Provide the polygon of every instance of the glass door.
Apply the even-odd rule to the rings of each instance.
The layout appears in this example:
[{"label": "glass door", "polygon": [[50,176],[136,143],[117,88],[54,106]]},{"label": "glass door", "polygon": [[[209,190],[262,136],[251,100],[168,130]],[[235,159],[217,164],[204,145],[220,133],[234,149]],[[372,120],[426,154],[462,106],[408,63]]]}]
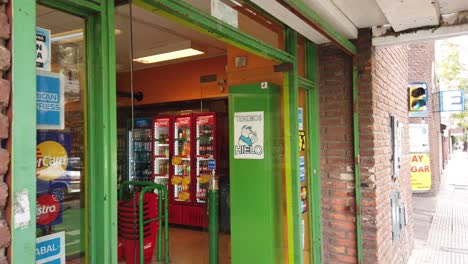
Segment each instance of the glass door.
[{"label": "glass door", "polygon": [[153,119],[153,141],[154,145],[153,150],[153,172],[154,182],[165,185],[167,187],[169,177],[170,163],[170,142],[171,142],[170,138],[171,134],[170,131],[172,124],[172,118],[168,116],[164,117],[160,116]]},{"label": "glass door", "polygon": [[[37,16],[36,41],[37,59],[36,63],[37,73],[36,77],[37,103],[37,141],[36,150],[37,204],[36,231],[37,241],[36,260],[40,263],[77,263],[84,262],[86,245],[87,185],[87,136],[86,131],[87,117],[86,113],[87,105],[86,45],[83,39],[85,28],[85,19],[78,17],[37,4]],[[57,250],[61,250],[60,254],[51,254]]]},{"label": "glass door", "polygon": [[298,94],[298,113],[299,121],[298,119],[299,131],[299,166],[300,188],[301,210],[301,245],[303,253],[303,257],[304,263],[311,263],[313,257],[313,253],[311,250],[311,237],[310,239],[311,229],[310,221],[311,209],[309,208],[310,202],[310,195],[309,190],[312,190],[309,179],[310,167],[309,159],[310,157],[310,153],[309,144],[310,136],[308,132],[309,127],[308,120],[308,101],[309,91],[299,87]]},{"label": "glass door", "polygon": [[216,141],[215,133],[216,129],[215,124],[216,118],[215,113],[207,113],[205,114],[200,114],[196,115],[195,120],[196,130],[195,128],[196,136],[196,185],[196,202],[201,204],[206,203],[207,200],[208,188],[211,172],[208,165],[210,159],[216,159],[216,155],[215,151]]},{"label": "glass door", "polygon": [[191,203],[193,198],[191,196],[191,157],[191,148],[192,150],[191,141],[192,115],[181,115],[174,118],[173,133],[173,148],[174,152],[172,159],[172,171],[171,180],[172,188],[171,194],[174,201],[182,203]]}]

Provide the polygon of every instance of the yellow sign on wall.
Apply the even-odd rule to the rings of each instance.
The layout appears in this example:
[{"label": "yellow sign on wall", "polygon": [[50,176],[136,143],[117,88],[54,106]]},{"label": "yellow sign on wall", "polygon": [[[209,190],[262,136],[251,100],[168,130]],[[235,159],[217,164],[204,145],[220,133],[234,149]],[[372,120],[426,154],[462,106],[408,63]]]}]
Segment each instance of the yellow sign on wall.
[{"label": "yellow sign on wall", "polygon": [[410,154],[410,169],[412,189],[414,191],[426,191],[431,189],[431,180],[430,159],[427,153],[418,153],[416,154]]}]

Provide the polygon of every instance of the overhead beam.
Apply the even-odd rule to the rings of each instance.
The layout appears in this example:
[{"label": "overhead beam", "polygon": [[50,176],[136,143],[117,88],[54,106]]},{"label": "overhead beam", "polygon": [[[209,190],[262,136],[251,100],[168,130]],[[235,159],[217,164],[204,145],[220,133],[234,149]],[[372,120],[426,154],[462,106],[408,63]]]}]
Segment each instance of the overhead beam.
[{"label": "overhead beam", "polygon": [[344,13],[330,0],[302,0],[307,6],[319,15],[322,19],[326,21],[339,32],[344,36],[350,39],[357,39],[358,33],[358,29]]},{"label": "overhead beam", "polygon": [[424,27],[398,32],[393,31],[391,26],[388,25],[373,27],[373,35],[372,44],[375,46],[382,46],[399,45],[419,41],[440,39],[458,36],[468,34],[468,10],[454,14],[446,15],[441,16],[441,22],[439,26]]},{"label": "overhead beam", "polygon": [[253,3],[269,13],[279,20],[283,23],[287,25],[308,39],[317,44],[322,44],[330,41],[320,33],[314,29],[308,24],[289,10],[276,1],[274,0],[249,0]]},{"label": "overhead beam", "polygon": [[333,27],[329,23],[324,20],[314,11],[301,0],[276,0],[280,3],[285,7],[302,19],[303,19],[315,29],[323,34],[327,38],[342,48],[346,53],[353,55],[357,54],[357,49],[355,45]]}]

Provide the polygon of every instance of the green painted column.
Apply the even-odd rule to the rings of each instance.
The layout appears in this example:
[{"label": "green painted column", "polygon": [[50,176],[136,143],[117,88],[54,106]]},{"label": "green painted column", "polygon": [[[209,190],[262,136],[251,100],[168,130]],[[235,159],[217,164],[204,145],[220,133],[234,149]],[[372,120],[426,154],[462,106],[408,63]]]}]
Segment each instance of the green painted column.
[{"label": "green painted column", "polygon": [[35,251],[36,247],[36,168],[36,70],[35,66],[36,54],[35,46],[36,4],[34,0],[25,0],[21,1],[11,1],[12,15],[12,66],[11,70],[12,78],[12,105],[11,142],[12,146],[11,150],[10,199],[11,208],[9,213],[10,219],[11,237],[10,254],[12,263],[35,263],[36,257]]},{"label": "green painted column", "polygon": [[282,166],[283,162],[282,158],[283,140],[281,133],[280,90],[278,86],[270,83],[258,83],[230,87],[229,97],[230,161],[231,232],[232,264],[252,263],[261,264],[284,263],[284,243]]},{"label": "green painted column", "polygon": [[209,201],[208,205],[209,209],[209,264],[218,264],[219,260],[219,220],[218,216],[219,200],[219,190],[218,181],[213,174],[210,180],[208,196]]}]

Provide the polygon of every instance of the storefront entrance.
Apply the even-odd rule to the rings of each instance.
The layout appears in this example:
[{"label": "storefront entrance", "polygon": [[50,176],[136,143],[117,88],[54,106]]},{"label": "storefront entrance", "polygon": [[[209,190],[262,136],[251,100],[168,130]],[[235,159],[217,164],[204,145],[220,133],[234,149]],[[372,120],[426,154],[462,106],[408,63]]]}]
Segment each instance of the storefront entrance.
[{"label": "storefront entrance", "polygon": [[[150,230],[132,224],[130,229],[120,216],[119,201],[131,201],[140,190],[135,187],[142,183],[155,183],[167,190],[167,197],[158,192],[159,208],[166,202],[169,228],[167,249],[172,263],[208,262],[211,247],[208,238],[209,180],[214,173],[219,183],[219,205],[217,214],[220,232],[215,250],[221,263],[240,263],[252,258],[267,259],[271,263],[311,262],[316,256],[316,243],[312,241],[310,181],[301,184],[298,171],[304,168],[308,179],[315,168],[300,165],[299,158],[312,159],[308,150],[299,150],[297,143],[301,134],[296,133],[299,117],[308,119],[301,126],[308,128],[309,115],[297,113],[298,106],[308,112],[308,93],[298,94],[295,60],[297,53],[297,34],[263,13],[252,12],[252,6],[231,4],[224,6],[196,5],[195,1],[148,3],[139,0],[132,6],[126,4],[114,7],[112,2],[93,3],[77,0],[65,3],[43,0],[36,7],[37,107],[36,158],[37,211],[36,228],[36,259],[43,262],[58,258],[64,263],[113,263],[134,261],[139,251],[136,241],[130,249],[122,248],[120,238],[123,231],[134,235],[143,229],[146,236]],[[55,255],[47,255],[48,243],[54,243],[62,250]],[[227,17],[215,17],[216,8],[229,11]],[[159,259],[160,237],[151,257]],[[176,58],[171,56],[182,50],[194,53]],[[182,17],[172,11],[177,9],[190,15]],[[243,244],[254,236],[259,243]],[[125,186],[122,197],[117,195],[120,187]]]},{"label": "storefront entrance", "polygon": [[[274,71],[274,61],[265,59],[146,10],[136,5],[121,5],[115,11],[117,70],[117,143],[118,187],[154,181],[168,189],[169,247],[171,263],[210,263],[210,251],[216,250],[220,263],[242,262],[253,255],[231,255],[239,250],[246,253],[258,245],[265,245],[258,257],[280,263],[284,262],[286,251],[283,241],[283,226],[285,222],[282,206],[284,197],[281,193],[283,138],[281,131],[280,94],[280,85],[283,80],[283,73]],[[220,232],[216,249],[210,248],[209,223],[209,183],[213,173],[218,180],[219,187],[217,213]],[[120,261],[133,261],[137,252],[128,235],[129,231],[123,223],[130,222],[118,208]],[[236,125],[228,120],[230,115],[252,112],[255,107],[266,120],[259,120],[262,125],[257,127],[254,121],[243,121]],[[282,41],[280,34],[272,30],[261,33],[278,47]],[[258,94],[261,90],[274,92],[275,100],[264,104],[258,104],[264,99]],[[233,99],[234,92],[245,86],[245,91],[235,95],[244,98],[250,97],[250,103],[242,103],[243,99]],[[157,260],[157,243],[144,244]],[[258,232],[250,246],[245,243],[251,231]],[[271,30],[253,22],[249,30]],[[139,189],[128,188],[127,198],[132,199]],[[257,167],[256,171],[244,171],[241,176],[236,168],[252,168]],[[232,163],[233,159],[245,159],[251,163]],[[239,156],[234,155],[236,147],[243,148]],[[277,163],[277,169],[273,171],[265,168]],[[257,209],[265,213],[265,218],[259,218]],[[244,107],[230,110],[233,103]],[[193,52],[180,57],[176,55],[183,52]],[[235,217],[237,225],[233,226],[232,218]],[[266,190],[262,185],[272,185]]]}]

